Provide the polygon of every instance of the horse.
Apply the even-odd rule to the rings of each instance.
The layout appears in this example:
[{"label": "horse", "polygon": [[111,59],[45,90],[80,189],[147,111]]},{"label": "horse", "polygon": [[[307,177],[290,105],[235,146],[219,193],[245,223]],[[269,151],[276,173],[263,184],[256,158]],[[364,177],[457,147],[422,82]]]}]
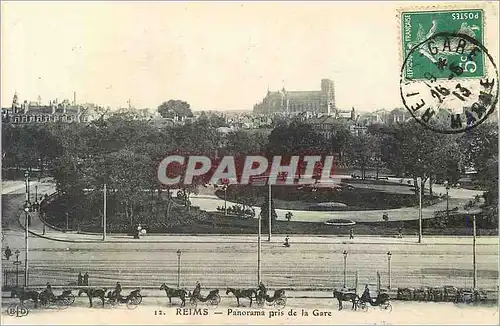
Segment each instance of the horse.
[{"label": "horse", "polygon": [[360,299],[359,298],[354,292],[341,292],[334,289],[333,292],[333,298],[337,298],[339,306],[339,311],[343,309],[342,301],[350,301],[352,302],[352,306],[351,310],[356,310],[356,301]]},{"label": "horse", "polygon": [[95,298],[100,298],[102,302],[102,307],[104,307],[104,304],[106,292],[107,288],[83,288],[79,290],[78,295],[79,296],[83,293],[87,294],[88,298],[89,298],[90,308],[94,307],[93,306],[92,298],[97,297]]},{"label": "horse", "polygon": [[230,292],[231,293],[236,297],[238,308],[240,305],[239,299],[242,298],[248,298],[250,301],[250,306],[251,308],[253,297],[254,294],[256,298],[257,296],[257,290],[255,289],[241,289],[227,288],[226,294],[227,296]]},{"label": "horse", "polygon": [[173,297],[178,297],[182,301],[181,306],[181,307],[185,306],[185,301],[188,294],[188,292],[184,289],[177,289],[168,287],[164,282],[160,287],[160,291],[165,289],[166,294],[169,299],[169,303],[170,305],[172,304],[171,299]]},{"label": "horse", "polygon": [[32,300],[34,303],[36,308],[37,307],[39,294],[37,291],[19,288],[15,288],[11,290],[11,298],[17,297],[20,301],[22,305],[23,304],[25,300]]}]

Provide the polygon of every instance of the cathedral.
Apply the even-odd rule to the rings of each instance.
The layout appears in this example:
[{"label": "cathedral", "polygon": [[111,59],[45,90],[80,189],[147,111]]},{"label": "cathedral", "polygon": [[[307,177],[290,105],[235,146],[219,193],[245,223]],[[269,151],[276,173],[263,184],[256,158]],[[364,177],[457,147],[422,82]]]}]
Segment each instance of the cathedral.
[{"label": "cathedral", "polygon": [[259,114],[269,114],[278,113],[293,114],[309,112],[315,114],[336,115],[334,84],[332,80],[326,79],[321,79],[321,90],[313,91],[287,91],[284,87],[281,91],[273,92],[269,91],[263,100],[254,106],[253,112]]}]

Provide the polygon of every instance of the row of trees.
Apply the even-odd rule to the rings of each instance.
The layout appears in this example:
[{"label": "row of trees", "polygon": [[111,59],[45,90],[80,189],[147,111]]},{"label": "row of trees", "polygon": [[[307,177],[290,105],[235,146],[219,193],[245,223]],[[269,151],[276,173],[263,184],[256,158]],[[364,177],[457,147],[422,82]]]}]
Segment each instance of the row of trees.
[{"label": "row of trees", "polygon": [[[340,123],[332,128],[332,138],[326,139],[311,126],[299,121],[281,122],[268,134],[252,131],[237,131],[224,135],[217,132],[217,120],[202,118],[190,123],[159,129],[146,121],[132,119],[125,113],[85,124],[48,123],[43,125],[17,127],[3,124],[2,151],[3,167],[20,170],[37,168],[50,171],[57,183],[58,190],[74,200],[73,210],[85,210],[97,200],[81,201],[85,192],[88,198],[101,196],[99,191],[88,192],[83,189],[101,190],[106,183],[115,204],[115,214],[123,217],[132,224],[154,211],[161,212],[159,217],[169,219],[172,202],[170,196],[162,196],[163,190],[157,180],[157,164],[169,153],[193,154],[213,157],[217,155],[240,155],[259,153],[271,155],[337,154],[340,160],[337,164],[360,169],[364,175],[367,170],[389,169],[396,175],[416,178],[421,177],[432,182],[448,180],[451,184],[458,180],[465,167],[474,166],[478,172],[478,180],[488,193],[485,197],[491,214],[497,216],[498,190],[497,182],[498,154],[498,132],[496,123],[485,123],[463,134],[457,135],[436,134],[413,122],[390,126],[370,126],[366,133],[357,135],[351,133],[346,124]],[[184,186],[187,198],[199,185]]]}]

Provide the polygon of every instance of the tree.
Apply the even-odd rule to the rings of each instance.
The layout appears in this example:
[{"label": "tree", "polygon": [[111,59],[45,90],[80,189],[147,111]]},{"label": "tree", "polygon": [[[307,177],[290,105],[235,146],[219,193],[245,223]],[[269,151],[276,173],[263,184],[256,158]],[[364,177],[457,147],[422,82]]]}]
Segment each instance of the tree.
[{"label": "tree", "polygon": [[380,139],[375,135],[368,133],[365,134],[354,136],[349,139],[349,145],[346,150],[346,160],[353,166],[355,166],[361,169],[362,178],[364,179],[367,168],[372,167],[376,167],[378,176],[378,168],[380,168],[381,157],[382,155],[380,148]]},{"label": "tree", "polygon": [[199,122],[205,120],[212,128],[227,127],[228,127],[228,125],[224,116],[224,115],[218,112],[208,112],[202,111],[198,118]]},{"label": "tree", "polygon": [[323,136],[314,130],[311,125],[296,121],[295,121],[287,125],[280,125],[274,129],[272,131],[268,138],[269,140],[267,148],[268,153],[272,155],[300,155],[306,153],[310,153],[313,155],[319,155],[325,152],[325,150],[328,146],[326,141]]},{"label": "tree", "polygon": [[186,117],[192,117],[193,115],[190,106],[187,102],[180,100],[171,100],[162,103],[157,109],[161,116],[165,118],[172,118],[177,117],[181,118]]},{"label": "tree", "polygon": [[464,153],[463,163],[468,167],[473,167],[477,172],[476,179],[479,183],[486,191],[483,196],[485,200],[483,210],[485,218],[490,225],[498,225],[498,124],[495,122],[489,122],[481,125],[463,134],[459,141],[460,145]]},{"label": "tree", "polygon": [[229,155],[245,155],[260,154],[260,153],[267,143],[267,138],[263,134],[259,133],[253,133],[249,131],[242,130],[238,130],[233,132],[228,133],[226,139],[226,144],[224,148],[225,153]]},{"label": "tree", "polygon": [[432,195],[432,180],[444,175],[448,178],[459,169],[460,155],[460,151],[456,145],[456,136],[452,135],[438,134],[422,126],[415,121],[411,121],[394,127],[391,132],[391,135],[386,137],[384,142],[388,149],[382,153],[381,159],[394,171],[398,171],[403,173],[407,176],[413,177],[415,184],[418,177],[422,178],[423,185],[429,180],[431,186],[430,191]]}]

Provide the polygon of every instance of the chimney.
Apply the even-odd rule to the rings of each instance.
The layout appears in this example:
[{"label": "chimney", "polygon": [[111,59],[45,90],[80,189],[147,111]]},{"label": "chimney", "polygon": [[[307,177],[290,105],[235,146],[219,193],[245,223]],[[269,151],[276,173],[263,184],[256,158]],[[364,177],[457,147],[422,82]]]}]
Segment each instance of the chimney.
[{"label": "chimney", "polygon": [[76,92],[74,92],[73,96],[74,94],[73,101],[73,105],[76,105]]}]

